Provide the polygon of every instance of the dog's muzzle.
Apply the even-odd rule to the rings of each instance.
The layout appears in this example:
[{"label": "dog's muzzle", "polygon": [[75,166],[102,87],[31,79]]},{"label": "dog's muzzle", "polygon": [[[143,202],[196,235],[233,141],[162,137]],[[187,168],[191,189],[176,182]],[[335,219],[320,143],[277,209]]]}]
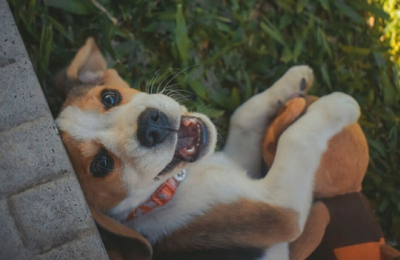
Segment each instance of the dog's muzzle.
[{"label": "dog's muzzle", "polygon": [[148,108],[139,116],[138,123],[138,127],[137,136],[139,141],[141,145],[148,147],[152,147],[163,142],[166,139],[168,135],[172,133],[171,128],[166,115],[162,112],[156,109],[152,108]]}]

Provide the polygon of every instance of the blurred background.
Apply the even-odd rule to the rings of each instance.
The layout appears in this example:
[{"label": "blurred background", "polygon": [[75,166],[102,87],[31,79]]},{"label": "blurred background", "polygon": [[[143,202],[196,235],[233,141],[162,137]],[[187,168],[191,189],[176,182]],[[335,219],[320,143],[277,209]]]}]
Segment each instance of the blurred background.
[{"label": "blurred background", "polygon": [[361,125],[366,134],[370,149],[370,164],[363,185],[363,192],[368,197],[383,228],[387,241],[399,248],[400,242],[400,105],[399,71],[400,61],[400,0],[291,0],[247,1],[231,0],[220,1],[210,0],[175,1],[121,0],[9,0],[15,19],[50,105],[53,115],[57,115],[62,99],[51,86],[51,77],[69,63],[76,52],[89,36],[94,37],[107,59],[109,66],[117,69],[125,80],[133,87],[144,91],[148,86],[153,93],[168,87],[172,96],[192,109],[200,111],[210,116],[220,131],[219,145],[223,146],[228,124],[228,120],[234,109],[253,95],[266,89],[290,67],[299,64],[309,64],[314,70],[317,79],[311,94],[322,95],[335,91],[343,91],[353,96],[360,103],[362,110]]}]

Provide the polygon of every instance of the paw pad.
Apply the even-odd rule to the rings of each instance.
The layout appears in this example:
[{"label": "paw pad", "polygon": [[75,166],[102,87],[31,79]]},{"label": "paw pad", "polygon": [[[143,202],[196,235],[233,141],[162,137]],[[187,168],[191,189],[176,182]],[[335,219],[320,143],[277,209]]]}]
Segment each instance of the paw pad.
[{"label": "paw pad", "polygon": [[305,90],[307,86],[307,82],[306,82],[305,78],[302,78],[300,82],[300,91],[304,91]]}]

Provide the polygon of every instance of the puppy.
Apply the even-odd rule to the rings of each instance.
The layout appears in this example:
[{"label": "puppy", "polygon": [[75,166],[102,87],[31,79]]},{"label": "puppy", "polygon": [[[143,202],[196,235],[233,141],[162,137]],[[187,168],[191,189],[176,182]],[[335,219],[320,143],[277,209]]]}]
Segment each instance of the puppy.
[{"label": "puppy", "polygon": [[[100,214],[115,221],[121,226],[138,232],[138,240],[146,243],[142,235],[148,240],[154,249],[153,259],[289,259],[288,242],[297,238],[302,231],[310,208],[314,174],[330,138],[359,118],[359,107],[354,99],[342,93],[334,93],[321,98],[310,106],[306,114],[284,132],[279,141],[275,162],[265,178],[261,178],[261,142],[268,122],[283,102],[309,91],[314,79],[312,70],[307,66],[294,66],[271,87],[250,99],[235,111],[230,122],[230,130],[225,147],[221,152],[214,152],[217,136],[216,128],[205,115],[191,112],[166,95],[144,93],[129,87],[113,69],[107,69],[105,61],[94,40],[90,38],[77,54],[70,65],[59,77],[60,86],[68,95],[56,121],[87,200],[95,216]],[[150,258],[150,253],[142,259]]]}]

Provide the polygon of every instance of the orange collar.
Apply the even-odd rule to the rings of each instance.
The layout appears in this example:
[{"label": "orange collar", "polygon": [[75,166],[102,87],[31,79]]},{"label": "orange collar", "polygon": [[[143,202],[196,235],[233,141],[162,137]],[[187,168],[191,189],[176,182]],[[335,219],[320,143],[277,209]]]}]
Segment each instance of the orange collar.
[{"label": "orange collar", "polygon": [[157,189],[153,194],[147,201],[137,208],[132,211],[128,214],[127,220],[131,220],[137,218],[146,214],[158,207],[164,206],[166,204],[173,198],[180,183],[186,178],[187,172],[184,168],[183,170],[174,176],[170,178],[165,182],[157,188]]}]

